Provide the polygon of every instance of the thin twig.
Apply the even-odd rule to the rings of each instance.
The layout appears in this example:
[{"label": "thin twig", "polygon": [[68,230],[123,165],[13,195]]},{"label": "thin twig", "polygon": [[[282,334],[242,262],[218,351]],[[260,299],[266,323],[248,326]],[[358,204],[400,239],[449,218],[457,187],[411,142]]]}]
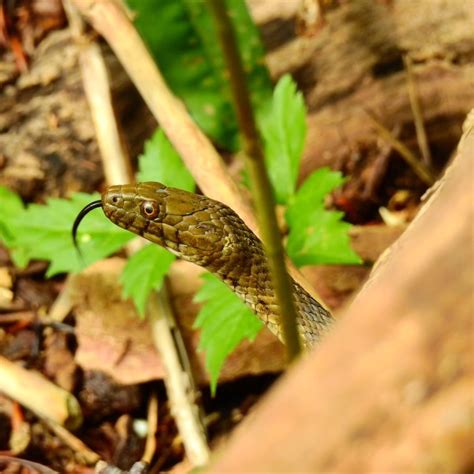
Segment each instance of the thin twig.
[{"label": "thin twig", "polygon": [[74,451],[76,459],[80,462],[85,464],[90,465],[94,464],[99,461],[100,457],[97,453],[93,451],[89,448],[78,438],[69,431],[60,425],[52,421],[47,419],[43,419],[43,423],[44,423],[67,445]]},{"label": "thin twig", "polygon": [[[147,317],[153,329],[159,320],[160,336],[154,338],[155,345],[160,355],[166,372],[165,383],[170,404],[188,456],[196,466],[207,462],[209,455],[204,425],[199,415],[199,409],[196,405],[196,399],[189,389],[193,374],[185,369],[191,365],[181,362],[187,360],[187,353],[178,345],[174,336],[177,330],[166,289],[150,294]],[[108,77],[104,61],[98,46],[76,35],[80,48],[81,66],[84,85],[96,131],[106,179],[109,184],[129,183],[134,181],[129,158],[121,142],[113,109]],[[131,254],[142,248],[143,242],[135,240],[127,246],[127,254]],[[77,15],[76,9],[71,7],[68,16]],[[74,17],[74,24],[80,33],[82,28]],[[152,458],[151,445],[148,445],[147,457]]]},{"label": "thin twig", "polygon": [[407,78],[407,88],[411,107],[413,115],[418,145],[420,150],[423,162],[428,169],[431,169],[432,163],[431,155],[426,132],[418,93],[414,76],[411,58],[407,55],[404,55],[403,57]]},{"label": "thin twig", "polygon": [[283,338],[286,344],[288,360],[292,360],[300,353],[301,348],[296,321],[297,315],[290,278],[286,270],[283,246],[276,218],[274,194],[265,166],[264,155],[251,104],[244,71],[232,25],[226,10],[225,2],[221,0],[208,0],[209,4],[213,13],[225,59],[230,75],[229,79],[238,120],[244,143],[244,147],[247,164],[252,184],[252,192],[263,242],[269,262],[271,276],[279,308],[282,326]]},{"label": "thin twig", "polygon": [[158,398],[155,390],[153,390],[150,395],[148,403],[147,418],[148,429],[147,434],[145,448],[142,456],[141,461],[150,464],[153,457],[156,451],[156,435],[158,424]]},{"label": "thin twig", "polygon": [[46,320],[60,322],[64,320],[70,312],[72,308],[71,289],[71,277],[69,274],[66,279],[62,289],[53,303],[50,308],[47,315]]},{"label": "thin twig", "polygon": [[130,160],[120,138],[119,130],[114,114],[107,70],[101,51],[97,43],[89,39],[84,33],[84,27],[82,18],[74,5],[68,0],[63,0],[71,29],[72,36],[79,48],[79,60],[83,84],[92,118],[106,178],[110,184],[124,184],[129,182],[133,176],[130,165]]},{"label": "thin twig", "polygon": [[[187,456],[194,465],[199,466],[205,465],[209,460],[210,451],[206,439],[204,424],[194,422],[195,418],[201,420],[200,412],[196,404],[189,403],[189,399],[194,397],[193,383],[185,369],[179,369],[180,363],[177,353],[169,351],[160,351],[161,358],[166,372],[165,383],[169,398],[175,402],[171,404],[171,410],[184,444]],[[152,327],[152,336],[158,349],[174,344],[172,333],[164,329],[173,322],[168,320],[172,312],[168,298],[162,299],[158,298],[155,293],[149,297],[146,313]],[[161,291],[166,293],[166,285]],[[181,388],[185,385],[185,391]]]},{"label": "thin twig", "polygon": [[401,156],[423,182],[430,186],[434,183],[435,179],[431,172],[401,141],[394,137],[388,129],[377,120],[377,119],[370,111],[363,109],[370,120],[376,129],[378,133],[383,139],[391,144],[391,146],[399,152]]}]

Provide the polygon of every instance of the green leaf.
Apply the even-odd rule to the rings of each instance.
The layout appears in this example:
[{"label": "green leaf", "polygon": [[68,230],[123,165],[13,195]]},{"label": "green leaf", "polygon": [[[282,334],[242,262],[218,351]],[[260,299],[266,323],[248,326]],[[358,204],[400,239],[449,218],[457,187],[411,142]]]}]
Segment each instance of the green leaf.
[{"label": "green leaf", "polygon": [[169,141],[162,130],[158,129],[146,143],[144,152],[139,158],[139,171],[137,175],[137,181],[158,181],[167,186],[173,186],[188,191],[193,191],[195,188],[195,183],[192,176],[185,166],[182,160]]},{"label": "green leaf", "polygon": [[329,211],[324,208],[324,197],[333,190],[344,182],[344,178],[341,173],[332,171],[328,168],[321,168],[310,175],[300,188],[286,211],[286,219],[290,229],[287,244],[287,250],[290,257],[297,266],[312,264],[359,264],[363,262],[351,247],[348,232],[351,227],[350,224],[342,221],[344,213],[336,211]]},{"label": "green leaf", "polygon": [[7,225],[13,232],[15,238],[11,248],[13,257],[18,264],[24,264],[33,259],[47,260],[51,262],[47,272],[47,277],[63,272],[78,271],[85,266],[118,250],[134,236],[110,223],[101,211],[89,213],[81,225],[81,229],[78,238],[84,261],[80,259],[73,245],[71,233],[72,223],[81,209],[93,200],[99,198],[98,194],[94,195],[75,193],[70,200],[58,199],[49,199],[46,205],[32,204],[22,211],[7,219]]},{"label": "green leaf", "polygon": [[[238,142],[238,132],[237,123],[230,99],[230,92],[226,70],[213,21],[206,0],[126,0],[136,14],[135,24],[159,66],[167,82],[175,93],[182,98],[201,129],[221,146],[228,149],[235,149]],[[258,30],[252,21],[245,4],[244,0],[228,0],[227,4],[231,13],[243,59],[249,85],[256,108],[271,95],[271,82],[264,61],[264,52],[259,36]]]},{"label": "green leaf", "polygon": [[[161,288],[164,277],[175,258],[171,253],[157,245],[148,245],[130,257],[120,277],[123,285],[123,294],[125,298],[131,297],[140,315],[144,315],[147,299],[152,290]],[[194,191],[195,187],[194,179],[185,166],[180,157],[161,129],[158,129],[146,143],[144,152],[139,158],[139,170],[137,174],[137,181],[158,181],[168,186],[172,186],[189,191]]]},{"label": "green leaf", "polygon": [[159,290],[162,286],[165,276],[176,257],[165,249],[157,245],[147,245],[141,249],[129,258],[120,278],[123,285],[123,298],[132,298],[139,313],[143,318],[149,293],[153,290]]},{"label": "green leaf", "polygon": [[307,127],[305,118],[306,110],[302,94],[297,91],[295,84],[290,75],[286,75],[281,78],[276,87],[273,96],[273,100],[268,112],[259,116],[259,123],[264,143],[266,163],[278,204],[287,204],[294,193],[299,170],[299,165],[303,150]]},{"label": "green leaf", "polygon": [[0,240],[8,247],[12,245],[14,240],[14,234],[13,230],[9,228],[9,223],[14,216],[23,211],[24,207],[22,200],[18,195],[4,186],[0,186],[0,207],[1,211],[0,216]]},{"label": "green leaf", "polygon": [[211,378],[211,391],[214,396],[219,374],[225,359],[236,347],[244,339],[254,340],[263,325],[250,309],[220,280],[212,274],[201,275],[205,282],[193,299],[197,302],[207,302],[200,311],[195,322],[194,326],[201,329],[199,349],[206,352],[206,366]]}]

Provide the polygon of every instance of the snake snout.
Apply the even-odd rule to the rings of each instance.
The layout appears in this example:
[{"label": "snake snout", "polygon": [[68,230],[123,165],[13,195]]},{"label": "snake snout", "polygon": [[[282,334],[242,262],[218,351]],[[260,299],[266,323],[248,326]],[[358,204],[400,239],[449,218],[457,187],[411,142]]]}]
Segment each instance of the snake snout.
[{"label": "snake snout", "polygon": [[103,192],[101,197],[102,203],[103,211],[107,218],[113,222],[123,227],[120,222],[123,218],[124,213],[134,212],[136,206],[135,201],[136,191],[134,185],[113,185],[115,186],[110,186]]},{"label": "snake snout", "polygon": [[101,197],[104,208],[104,210],[106,206],[117,207],[122,207],[124,201],[122,187],[120,186],[110,186],[103,192]]},{"label": "snake snout", "polygon": [[119,205],[119,201],[114,202],[110,196],[106,196],[105,198],[103,195],[102,199],[102,203],[103,211],[107,218],[111,220],[112,222],[116,223],[113,217],[116,213],[119,208],[118,203]]}]

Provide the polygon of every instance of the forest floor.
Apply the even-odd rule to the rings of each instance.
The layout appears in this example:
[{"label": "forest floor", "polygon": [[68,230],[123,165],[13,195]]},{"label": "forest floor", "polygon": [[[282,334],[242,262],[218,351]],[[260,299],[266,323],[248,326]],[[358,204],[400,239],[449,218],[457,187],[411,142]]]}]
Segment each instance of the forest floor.
[{"label": "forest floor", "polygon": [[[164,370],[156,353],[146,323],[137,318],[130,302],[122,301],[118,275],[126,259],[122,252],[88,269],[71,282],[65,274],[46,279],[47,262],[34,260],[22,269],[15,267],[7,248],[0,246],[0,356],[39,373],[78,399],[85,423],[71,436],[65,436],[16,401],[0,393],[0,471],[5,472],[48,472],[45,465],[59,472],[92,473],[98,459],[127,470],[141,457],[146,440],[139,426],[148,416],[150,393],[156,394],[156,451],[153,459],[155,472],[187,472],[183,443],[171,414],[163,381]],[[51,0],[46,15],[20,2],[13,16],[2,6],[2,16],[9,19],[0,30],[0,83],[4,89],[0,97],[0,184],[19,193],[26,203],[43,203],[47,197],[65,197],[76,191],[89,192],[103,188],[103,178],[94,133],[81,85],[77,61],[60,3]],[[429,188],[399,156],[395,148],[364,122],[364,133],[355,138],[360,117],[350,116],[344,130],[337,125],[329,129],[328,116],[341,123],[341,104],[336,103],[337,87],[330,91],[329,82],[318,89],[315,62],[309,53],[303,63],[294,65],[293,48],[301,48],[303,56],[309,35],[292,33],[282,38],[275,33],[302,21],[292,12],[281,12],[281,19],[255,1],[254,12],[269,50],[268,60],[274,76],[281,75],[283,69],[294,73],[304,91],[311,112],[302,176],[324,164],[350,177],[343,187],[332,195],[328,207],[346,212],[346,220],[352,223],[351,244],[365,263],[359,267],[342,265],[303,267],[303,273],[335,314],[349,302],[367,278],[374,263],[401,234],[417,214],[423,194]],[[176,262],[168,279],[171,297],[200,389],[200,401],[211,446],[219,446],[279,377],[286,365],[282,345],[269,331],[263,330],[254,343],[243,342],[225,364],[215,398],[211,397],[202,355],[196,351],[198,334],[192,325],[199,306],[193,300],[201,271],[186,262]],[[431,144],[434,172],[438,177],[455,150],[468,104],[454,98],[448,107],[428,111],[428,140]],[[117,99],[123,110],[133,101],[134,117],[123,117],[130,150],[139,151],[156,124],[121,71],[115,76]],[[393,97],[406,87],[398,75],[387,81],[387,93],[378,95],[379,104],[392,100],[387,107],[394,112],[389,119],[392,136],[416,150],[417,140],[407,96],[394,106]],[[436,81],[442,76],[454,87],[456,76],[437,65],[420,71],[422,98],[441,88]],[[360,84],[341,84],[345,88],[354,90],[351,101],[361,102],[374,91],[360,72]],[[51,309],[60,303],[67,286],[73,309],[60,322],[51,318]],[[102,307],[114,305],[113,320],[102,319]],[[334,12],[336,23],[346,21],[342,7]],[[120,69],[109,51],[111,69]],[[137,128],[135,117],[144,117]],[[41,464],[36,467],[21,459]],[[35,122],[23,118],[39,117]]]}]

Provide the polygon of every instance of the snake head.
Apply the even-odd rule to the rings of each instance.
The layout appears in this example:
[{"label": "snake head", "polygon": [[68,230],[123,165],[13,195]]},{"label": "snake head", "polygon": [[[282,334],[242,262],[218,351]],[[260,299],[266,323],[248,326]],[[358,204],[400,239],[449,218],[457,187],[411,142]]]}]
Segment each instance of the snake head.
[{"label": "snake head", "polygon": [[220,255],[224,243],[223,226],[219,224],[218,207],[223,205],[205,197],[174,188],[170,188],[156,182],[147,182],[134,185],[120,185],[108,187],[102,194],[102,205],[105,215],[115,224],[166,248],[180,257],[206,267],[215,255]]}]

